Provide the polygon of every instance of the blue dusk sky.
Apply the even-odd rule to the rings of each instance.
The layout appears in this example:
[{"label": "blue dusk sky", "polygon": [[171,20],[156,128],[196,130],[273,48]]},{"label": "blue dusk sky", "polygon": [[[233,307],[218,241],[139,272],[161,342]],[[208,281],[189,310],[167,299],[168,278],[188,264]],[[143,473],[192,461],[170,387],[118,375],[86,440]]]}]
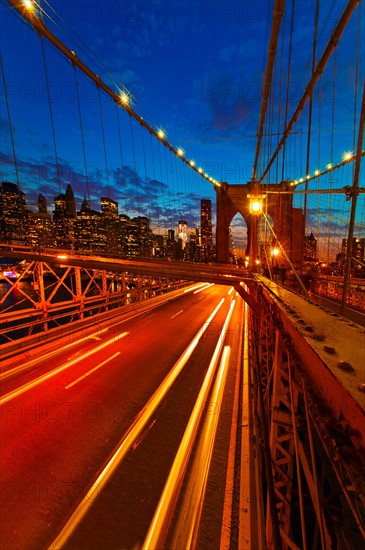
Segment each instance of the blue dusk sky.
[{"label": "blue dusk sky", "polygon": [[[172,146],[182,148],[186,157],[218,181],[245,183],[251,179],[274,2],[239,0],[179,0],[78,0],[56,1],[36,2],[35,13],[43,18],[46,26],[114,91],[125,89],[132,96],[132,108],[154,128],[162,128]],[[100,196],[110,196],[118,201],[120,213],[150,216],[153,227],[165,230],[184,217],[192,228],[199,223],[200,198],[215,198],[214,188],[173,155],[92,83],[47,41],[38,35],[5,0],[1,0],[2,95],[1,100],[1,179],[16,182],[16,163],[20,188],[26,193],[29,207],[34,209],[39,191],[45,195],[51,213],[54,199],[71,182],[79,207],[85,195],[94,208],[100,210]],[[356,9],[336,51],[331,58],[314,94],[309,162],[310,173],[341,162],[343,153],[355,150],[364,77],[364,5]],[[287,4],[282,24],[273,79],[273,86],[258,166],[258,177],[266,165],[309,80],[311,73],[316,1],[300,0]],[[287,143],[284,160],[281,154],[264,181],[298,180],[306,175],[308,112],[306,107]],[[346,4],[344,0],[321,2],[318,20],[317,61],[322,54]],[[328,177],[311,182],[312,189],[352,185],[353,162]],[[328,203],[315,195],[315,202],[309,201],[308,224],[310,228],[328,221]],[[347,223],[349,206],[343,195],[334,195],[331,205],[332,221],[340,226]],[[363,227],[364,208],[360,203],[359,228]],[[234,218],[232,225],[243,226],[243,220]],[[302,206],[303,195],[298,194],[296,205]]]}]

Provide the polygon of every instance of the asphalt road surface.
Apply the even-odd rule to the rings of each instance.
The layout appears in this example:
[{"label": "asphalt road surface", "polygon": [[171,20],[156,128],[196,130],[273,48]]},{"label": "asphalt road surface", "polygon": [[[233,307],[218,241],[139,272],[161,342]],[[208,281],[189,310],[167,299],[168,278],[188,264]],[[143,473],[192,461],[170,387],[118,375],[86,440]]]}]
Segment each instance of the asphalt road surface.
[{"label": "asphalt road surface", "polygon": [[[3,373],[1,388],[1,495],[2,503],[1,526],[1,550],[39,550],[48,548],[91,549],[129,549],[142,547],[203,385],[216,350],[217,364],[210,387],[205,395],[201,419],[195,428],[191,452],[183,479],[175,488],[176,498],[168,519],[162,526],[162,537],[174,545],[188,535],[181,533],[183,513],[195,484],[207,464],[209,472],[203,491],[204,502],[196,518],[200,527],[194,536],[199,548],[220,548],[222,515],[227,514],[226,485],[233,408],[237,387],[242,329],[242,299],[228,286],[209,285],[197,288],[150,311],[111,321],[110,325],[72,346],[46,353],[35,362],[18,364],[15,370]],[[220,358],[224,348],[229,348],[229,358],[220,386],[216,381]],[[204,425],[204,420],[215,415],[219,421],[217,427]],[[211,457],[207,448],[207,441],[213,441]],[[229,325],[225,326],[227,315],[231,315]]]}]

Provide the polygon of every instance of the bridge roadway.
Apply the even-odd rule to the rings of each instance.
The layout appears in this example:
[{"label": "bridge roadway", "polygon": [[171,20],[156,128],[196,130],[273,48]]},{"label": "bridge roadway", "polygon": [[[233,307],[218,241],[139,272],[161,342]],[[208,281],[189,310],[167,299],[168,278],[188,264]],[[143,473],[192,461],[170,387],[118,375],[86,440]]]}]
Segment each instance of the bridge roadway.
[{"label": "bridge roadway", "polygon": [[[202,422],[189,426],[194,436],[190,450],[199,447],[198,459],[190,460],[188,482],[201,481],[201,469],[208,465],[209,475],[205,480],[204,504],[201,517],[197,510],[192,520],[199,523],[198,548],[218,549],[227,532],[221,533],[221,524],[231,524],[232,494],[235,476],[228,464],[233,409],[237,406],[237,376],[242,337],[242,301],[232,289],[217,285],[194,285],[193,289],[162,305],[138,314],[131,312],[69,345],[62,341],[53,351],[44,349],[38,358],[10,363],[1,376],[2,441],[1,456],[2,487],[1,550],[53,548],[137,548],[142,544],[204,380],[211,368],[212,357],[219,345],[218,358],[222,355],[223,345],[229,347],[230,355],[216,398],[205,395],[200,413]],[[188,537],[183,515],[185,486],[179,498],[174,522],[168,536]],[[201,434],[210,442],[215,437],[201,423],[216,420],[220,416],[214,454],[210,457]],[[221,332],[233,303],[234,308],[225,337]],[[213,372],[223,372],[217,360]],[[56,538],[67,523],[67,529],[60,539]],[[91,491],[81,507],[79,502]],[[238,530],[232,525],[232,537]],[[217,405],[222,398],[225,407]],[[227,480],[231,490],[225,490]],[[167,527],[162,524],[163,536]]]},{"label": "bridge roadway", "polygon": [[[361,533],[365,533],[365,529],[359,513],[357,512],[365,484],[363,477],[358,467],[365,450],[365,420],[363,367],[364,363],[364,329],[355,323],[349,321],[296,295],[288,289],[265,278],[257,275],[249,276],[245,271],[230,267],[222,266],[220,274],[226,285],[230,283],[234,285],[237,290],[242,289],[241,282],[246,281],[249,286],[249,295],[255,313],[252,317],[256,324],[255,334],[258,338],[258,345],[262,359],[257,365],[264,370],[265,356],[268,351],[278,348],[280,354],[274,357],[285,357],[280,351],[284,347],[293,357],[294,363],[299,366],[296,372],[301,376],[297,381],[299,388],[305,379],[308,384],[308,390],[311,394],[311,401],[315,406],[316,414],[320,414],[315,422],[319,427],[319,433],[330,446],[329,453],[333,450],[338,453],[336,445],[343,445],[338,439],[344,438],[347,442],[345,446],[346,454],[341,456],[341,467],[346,468],[348,480],[343,489],[354,513],[356,525]],[[138,262],[112,260],[104,258],[80,258],[67,255],[67,259],[58,257],[66,254],[45,254],[39,255],[29,251],[26,256],[30,259],[37,259],[45,262],[75,265],[86,267],[90,269],[100,269],[117,271],[132,270],[136,275],[142,272],[147,275],[172,277],[172,272],[179,273],[178,277],[182,279],[181,268],[185,269],[185,277],[192,279],[191,274],[200,279],[210,274],[213,279],[216,275],[217,266],[202,266],[198,264],[189,265],[179,263],[175,265],[171,262],[146,261]],[[171,336],[166,328],[159,326],[159,320],[156,316],[156,325],[153,321],[146,334],[159,342],[152,352],[140,346],[144,364],[149,364],[148,356],[154,358],[158,355],[165,356],[165,349],[169,355],[170,345],[180,344],[180,339],[185,339],[186,331],[190,331],[190,320],[187,324],[181,324],[183,318],[183,311],[178,310],[170,315],[169,322],[173,327],[177,321],[178,330]],[[191,371],[187,378],[187,385],[177,392],[187,398],[190,392],[191,384],[195,385],[196,372]],[[207,302],[201,302],[199,297],[199,303],[205,305],[196,310],[189,306],[189,311],[194,322],[195,314],[201,321],[203,312],[207,314],[212,309],[206,306]],[[280,367],[282,381],[286,381],[285,360],[281,366],[273,359],[269,358],[268,366],[271,370],[276,363],[276,369]],[[18,403],[11,400],[4,405],[10,405],[10,415],[14,409],[11,408],[15,404],[15,409],[20,417],[17,422],[21,424],[22,400]],[[5,391],[8,393],[25,383],[5,373],[5,377],[9,376],[7,383],[11,384],[13,379],[15,387],[8,386]],[[155,433],[154,417],[146,422],[141,434]],[[104,367],[104,360],[106,367],[109,365],[108,358],[100,357],[101,367],[96,370],[95,375],[108,372]],[[23,488],[15,487],[10,483],[9,493],[15,492],[21,500]],[[69,511],[76,503],[76,499],[69,496],[66,499]],[[20,370],[13,373],[21,372],[24,376],[33,376],[30,371],[24,372],[20,361],[19,365]],[[210,290],[201,290],[201,297],[206,293],[216,292],[212,289],[225,287],[212,286]],[[12,426],[9,435],[9,445],[12,446],[12,434],[17,432],[18,426],[15,430]],[[280,406],[275,409],[275,422],[282,421],[282,417],[277,417]],[[99,334],[91,346],[98,348]],[[84,537],[87,533],[89,527],[80,527]],[[118,362],[118,356],[110,360],[110,366]],[[17,444],[22,445],[21,434],[16,438]],[[213,537],[213,542],[218,541],[219,537],[216,531]],[[98,439],[95,449],[102,448],[102,444]],[[182,523],[173,527],[180,533]],[[252,525],[255,525],[254,512],[251,511]],[[29,366],[38,368],[38,363],[33,361]],[[233,388],[227,402],[232,403]],[[52,384],[47,384],[47,392],[52,391]],[[320,416],[324,405],[326,409],[326,415]],[[193,464],[191,468],[195,471],[199,471],[199,467]],[[99,402],[97,397],[93,396],[91,403]],[[62,372],[62,376],[66,373],[74,370],[73,364],[71,369]],[[15,507],[16,497],[9,497]],[[15,257],[19,257],[19,252],[10,251]],[[302,452],[304,440],[299,445],[299,451]],[[337,453],[334,459],[334,463],[338,463],[339,457]],[[86,385],[85,394],[90,395],[88,385]],[[205,543],[207,548],[214,548],[211,543]],[[134,389],[132,388],[127,391],[133,396]],[[108,434],[106,434],[104,443],[108,444]],[[275,398],[281,399],[279,390]],[[175,301],[167,302],[167,308]],[[29,491],[27,482],[24,491]],[[183,498],[182,509],[186,510]],[[350,365],[350,369],[342,370],[346,366]],[[30,442],[27,449],[31,450],[32,446]],[[242,333],[243,328],[239,327],[238,332]],[[178,411],[174,409],[174,413],[179,417]],[[14,399],[19,399],[19,395],[14,395]],[[80,449],[74,451],[76,457]],[[72,356],[66,362],[74,360]],[[144,372],[142,366],[139,375]],[[282,465],[279,459],[277,467]],[[310,476],[307,480],[310,485],[311,481]],[[190,492],[191,483],[187,483]],[[50,368],[45,361],[45,368]],[[283,427],[288,424],[285,419]],[[134,500],[132,499],[132,508],[134,508]],[[229,434],[226,440],[232,439]],[[277,340],[279,332],[281,340]],[[84,368],[90,368],[88,363]],[[103,394],[103,384],[100,388]],[[57,406],[58,393],[55,402]],[[127,506],[124,500],[122,506]],[[107,385],[112,383],[110,378]],[[122,339],[128,338],[125,334]],[[157,465],[158,459],[153,463]],[[275,344],[276,339],[280,344]],[[84,482],[83,489],[87,486]],[[57,449],[61,449],[59,443]],[[108,509],[111,506],[109,500]],[[61,522],[66,520],[64,516]],[[160,353],[163,348],[164,354]],[[79,403],[78,397],[75,402]],[[264,339],[262,344],[260,338]],[[60,521],[57,517],[56,523]],[[22,253],[22,258],[26,253]],[[115,353],[121,351],[117,349]],[[129,352],[125,357],[129,357]],[[38,376],[43,376],[41,372]],[[45,405],[47,411],[47,401]],[[327,420],[331,418],[331,423]]]}]

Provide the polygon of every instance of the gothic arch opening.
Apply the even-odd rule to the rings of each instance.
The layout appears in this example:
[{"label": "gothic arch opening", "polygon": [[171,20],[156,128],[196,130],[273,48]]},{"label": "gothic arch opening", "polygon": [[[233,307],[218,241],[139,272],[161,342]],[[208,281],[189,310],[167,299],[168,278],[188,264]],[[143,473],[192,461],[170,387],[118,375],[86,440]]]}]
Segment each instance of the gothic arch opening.
[{"label": "gothic arch opening", "polygon": [[230,223],[229,253],[229,262],[239,265],[245,265],[245,260],[247,253],[247,226],[243,216],[238,212],[232,219]]}]

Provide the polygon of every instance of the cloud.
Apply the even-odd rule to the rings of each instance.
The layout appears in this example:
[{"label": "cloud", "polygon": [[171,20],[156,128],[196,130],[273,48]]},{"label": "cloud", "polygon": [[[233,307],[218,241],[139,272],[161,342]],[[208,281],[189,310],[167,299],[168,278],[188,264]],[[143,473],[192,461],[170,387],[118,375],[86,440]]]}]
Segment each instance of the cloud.
[{"label": "cloud", "polygon": [[[58,171],[61,183],[60,188],[55,161],[49,158],[45,158],[40,162],[36,162],[32,159],[24,160],[18,158],[18,166],[21,189],[26,195],[28,209],[35,210],[37,206],[38,193],[42,193],[46,198],[49,210],[53,209],[54,198],[61,192],[65,193],[67,183],[70,182],[74,192],[77,209],[79,209],[84,198],[90,199],[91,208],[100,211],[100,200],[102,196],[109,196],[118,202],[120,213],[125,213],[131,217],[140,216],[146,216],[150,218],[151,225],[165,225],[169,227],[175,227],[181,218],[185,219],[190,227],[194,227],[200,223],[200,194],[193,192],[173,191],[168,184],[158,179],[140,175],[133,166],[127,165],[113,169],[109,176],[109,186],[102,170],[96,165],[88,169],[88,180],[80,165],[72,165],[60,159],[58,165]],[[15,175],[12,170],[14,165],[12,155],[0,152],[1,179],[15,182]]]}]

